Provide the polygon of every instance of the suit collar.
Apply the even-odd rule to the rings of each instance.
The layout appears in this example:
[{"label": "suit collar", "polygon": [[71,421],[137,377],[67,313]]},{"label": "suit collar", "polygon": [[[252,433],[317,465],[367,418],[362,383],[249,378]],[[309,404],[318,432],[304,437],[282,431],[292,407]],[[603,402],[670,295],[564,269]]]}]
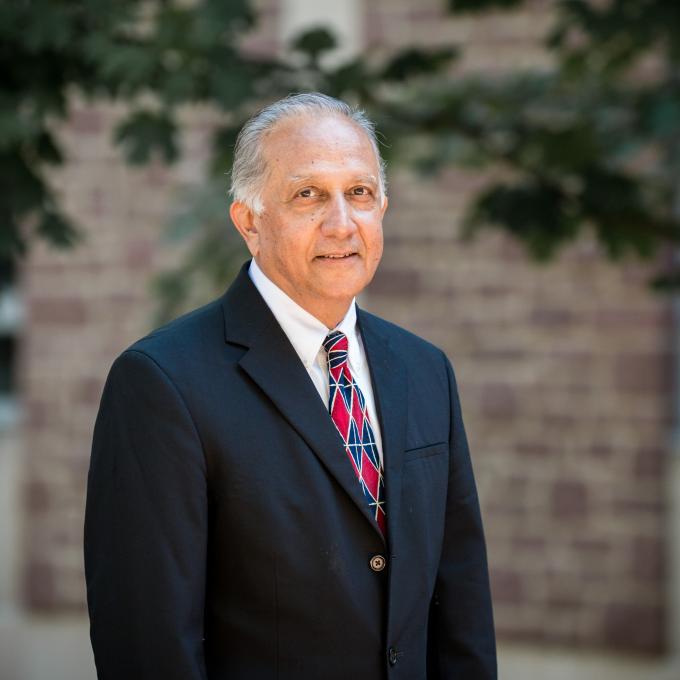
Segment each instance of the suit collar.
[{"label": "suit collar", "polygon": [[250,279],[248,274],[249,260],[242,267],[232,284],[221,299],[224,321],[224,333],[226,342],[249,347],[257,342],[262,335],[267,335],[278,325],[274,317]]},{"label": "suit collar", "polygon": [[[297,303],[264,274],[253,259],[248,269],[248,275],[286,335],[307,370],[316,362],[323,342],[330,331],[324,324]],[[349,359],[352,370],[360,370],[363,364],[358,341],[358,330],[356,326],[356,305],[353,299],[343,320],[335,327],[347,335],[350,341]]]},{"label": "suit collar", "polygon": [[[382,537],[347,457],[342,440],[299,357],[248,275],[246,263],[223,298],[225,341],[249,348],[239,361],[239,365],[262,390],[291,425],[300,435],[378,533]],[[390,373],[389,366],[399,363],[370,317],[359,311],[359,323],[370,368],[383,434],[383,448],[386,456],[400,458],[397,448],[403,448],[403,444],[397,444],[398,435],[387,433],[395,426],[400,431],[403,426],[402,410],[389,393],[395,391],[398,378]],[[389,489],[391,472],[394,466],[388,462],[386,476],[388,534],[393,521],[390,516],[390,499],[398,512],[397,481],[393,492]]]}]

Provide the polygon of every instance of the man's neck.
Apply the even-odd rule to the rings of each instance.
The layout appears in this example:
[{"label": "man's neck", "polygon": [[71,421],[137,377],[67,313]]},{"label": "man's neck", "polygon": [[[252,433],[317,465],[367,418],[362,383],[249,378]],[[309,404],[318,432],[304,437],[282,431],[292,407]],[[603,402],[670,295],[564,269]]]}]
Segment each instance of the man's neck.
[{"label": "man's neck", "polygon": [[353,302],[354,298],[333,300],[324,299],[320,299],[310,295],[300,295],[283,281],[280,281],[263,270],[263,268],[254,260],[260,271],[270,282],[276,286],[292,300],[303,309],[313,316],[328,328],[333,329],[344,319]]},{"label": "man's neck", "polygon": [[344,301],[340,304],[336,305],[330,305],[326,302],[316,308],[314,304],[304,304],[296,299],[297,303],[316,318],[328,328],[331,329],[335,328],[345,317],[352,301]]}]

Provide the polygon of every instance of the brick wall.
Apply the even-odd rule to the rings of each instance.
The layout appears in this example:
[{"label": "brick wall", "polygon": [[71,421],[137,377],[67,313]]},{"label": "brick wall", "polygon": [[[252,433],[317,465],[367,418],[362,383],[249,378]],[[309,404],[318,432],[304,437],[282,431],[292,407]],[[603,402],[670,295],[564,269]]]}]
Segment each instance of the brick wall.
[{"label": "brick wall", "polygon": [[[427,337],[447,350],[456,366],[486,523],[498,630],[501,638],[654,652],[663,647],[664,603],[664,466],[670,411],[670,319],[667,305],[646,292],[642,267],[604,265],[594,244],[584,239],[549,267],[536,268],[509,239],[489,232],[472,244],[461,243],[455,228],[467,197],[480,180],[449,170],[434,182],[424,183],[403,172],[392,174],[384,264],[366,296],[367,307]],[[148,329],[152,308],[147,278],[165,262],[157,240],[179,187],[199,181],[213,119],[204,112],[187,112],[193,123],[185,141],[190,155],[176,168],[128,169],[109,143],[111,127],[119,112],[109,108],[78,105],[63,132],[71,162],[56,178],[67,207],[82,223],[87,239],[77,250],[62,255],[37,248],[24,271],[24,286],[29,315],[22,344],[21,381],[25,407],[25,600],[35,610],[83,609],[82,516],[92,426],[105,373],[118,352]],[[547,3],[537,3],[533,12],[511,18],[496,16],[483,21],[443,19],[440,0],[373,0],[366,4],[367,42],[377,51],[405,44],[463,42],[469,49],[464,67],[486,69],[547,63],[538,40],[548,23]],[[257,3],[266,9],[262,32],[248,47],[267,50],[276,46],[276,2]]]},{"label": "brick wall", "polygon": [[[83,607],[82,544],[82,522],[84,495],[93,420],[106,373],[114,357],[149,327],[152,308],[148,287],[148,276],[159,267],[158,230],[171,210],[173,190],[181,184],[181,171],[171,174],[160,165],[137,171],[127,168],[108,142],[116,112],[109,109],[77,106],[62,134],[69,156],[69,163],[56,179],[64,197],[67,210],[79,220],[85,239],[76,250],[60,254],[37,247],[25,270],[24,285],[28,316],[22,347],[21,378],[25,409],[25,463],[27,467],[26,501],[28,509],[25,591],[30,606],[39,609]],[[201,136],[198,129],[190,135]]]},{"label": "brick wall", "polygon": [[[69,163],[54,177],[66,209],[79,223],[85,238],[76,250],[60,253],[38,246],[24,267],[22,284],[28,315],[21,344],[20,387],[25,414],[23,426],[25,519],[23,523],[23,599],[29,610],[49,612],[83,609],[85,592],[82,551],[82,538],[85,489],[93,425],[103,384],[113,359],[128,345],[150,330],[155,307],[148,283],[152,274],[166,267],[175,255],[163,249],[159,237],[184,188],[200,183],[209,153],[210,134],[215,124],[215,114],[197,109],[183,112],[188,128],[181,142],[186,155],[173,169],[158,164],[142,169],[130,169],[111,144],[112,130],[122,111],[111,107],[86,105],[75,101],[69,122],[60,131]],[[258,0],[260,25],[256,34],[249,35],[243,46],[252,51],[270,53],[277,46],[277,2],[270,0]],[[225,205],[225,230],[229,228]]]},{"label": "brick wall", "polygon": [[[542,267],[529,263],[518,245],[498,233],[487,232],[470,244],[460,241],[456,228],[467,200],[480,178],[449,170],[434,182],[425,183],[404,172],[391,176],[390,205],[386,222],[386,255],[365,301],[372,310],[416,331],[445,349],[456,367],[486,525],[499,638],[645,652],[659,652],[664,646],[665,461],[671,413],[670,306],[647,291],[644,266],[605,264],[596,245],[587,237],[568,250],[554,264]],[[549,22],[549,3],[537,3],[531,13],[474,20],[442,19],[441,2],[430,0],[418,3],[378,0],[367,5],[371,44],[385,50],[398,45],[461,42],[466,50],[465,70],[492,70],[547,63],[538,41]]]}]

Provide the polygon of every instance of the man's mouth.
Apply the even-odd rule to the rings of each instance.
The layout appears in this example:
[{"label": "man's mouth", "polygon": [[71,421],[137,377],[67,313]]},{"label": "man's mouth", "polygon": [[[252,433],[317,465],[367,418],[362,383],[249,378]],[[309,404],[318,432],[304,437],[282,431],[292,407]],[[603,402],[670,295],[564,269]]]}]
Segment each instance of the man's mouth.
[{"label": "man's mouth", "polygon": [[347,252],[341,253],[336,253],[321,255],[317,256],[318,259],[330,259],[335,260],[346,259],[353,256],[357,254],[356,252],[351,251]]}]

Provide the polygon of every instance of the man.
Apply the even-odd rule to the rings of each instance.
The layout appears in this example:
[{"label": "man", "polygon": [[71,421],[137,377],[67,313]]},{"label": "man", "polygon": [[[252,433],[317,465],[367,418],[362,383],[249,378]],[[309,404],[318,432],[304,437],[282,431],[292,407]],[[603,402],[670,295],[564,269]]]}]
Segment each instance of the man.
[{"label": "man", "polygon": [[94,434],[85,523],[85,559],[92,642],[100,679],[218,680],[245,679],[376,680],[385,678],[485,680],[496,677],[495,648],[483,531],[453,371],[442,352],[419,338],[356,307],[355,296],[371,281],[382,253],[382,220],[387,204],[382,166],[371,122],[343,102],[318,94],[301,94],[282,99],[255,115],[240,132],[233,168],[231,218],[253,255],[224,296],[139,340],[116,360],[107,379]]}]

